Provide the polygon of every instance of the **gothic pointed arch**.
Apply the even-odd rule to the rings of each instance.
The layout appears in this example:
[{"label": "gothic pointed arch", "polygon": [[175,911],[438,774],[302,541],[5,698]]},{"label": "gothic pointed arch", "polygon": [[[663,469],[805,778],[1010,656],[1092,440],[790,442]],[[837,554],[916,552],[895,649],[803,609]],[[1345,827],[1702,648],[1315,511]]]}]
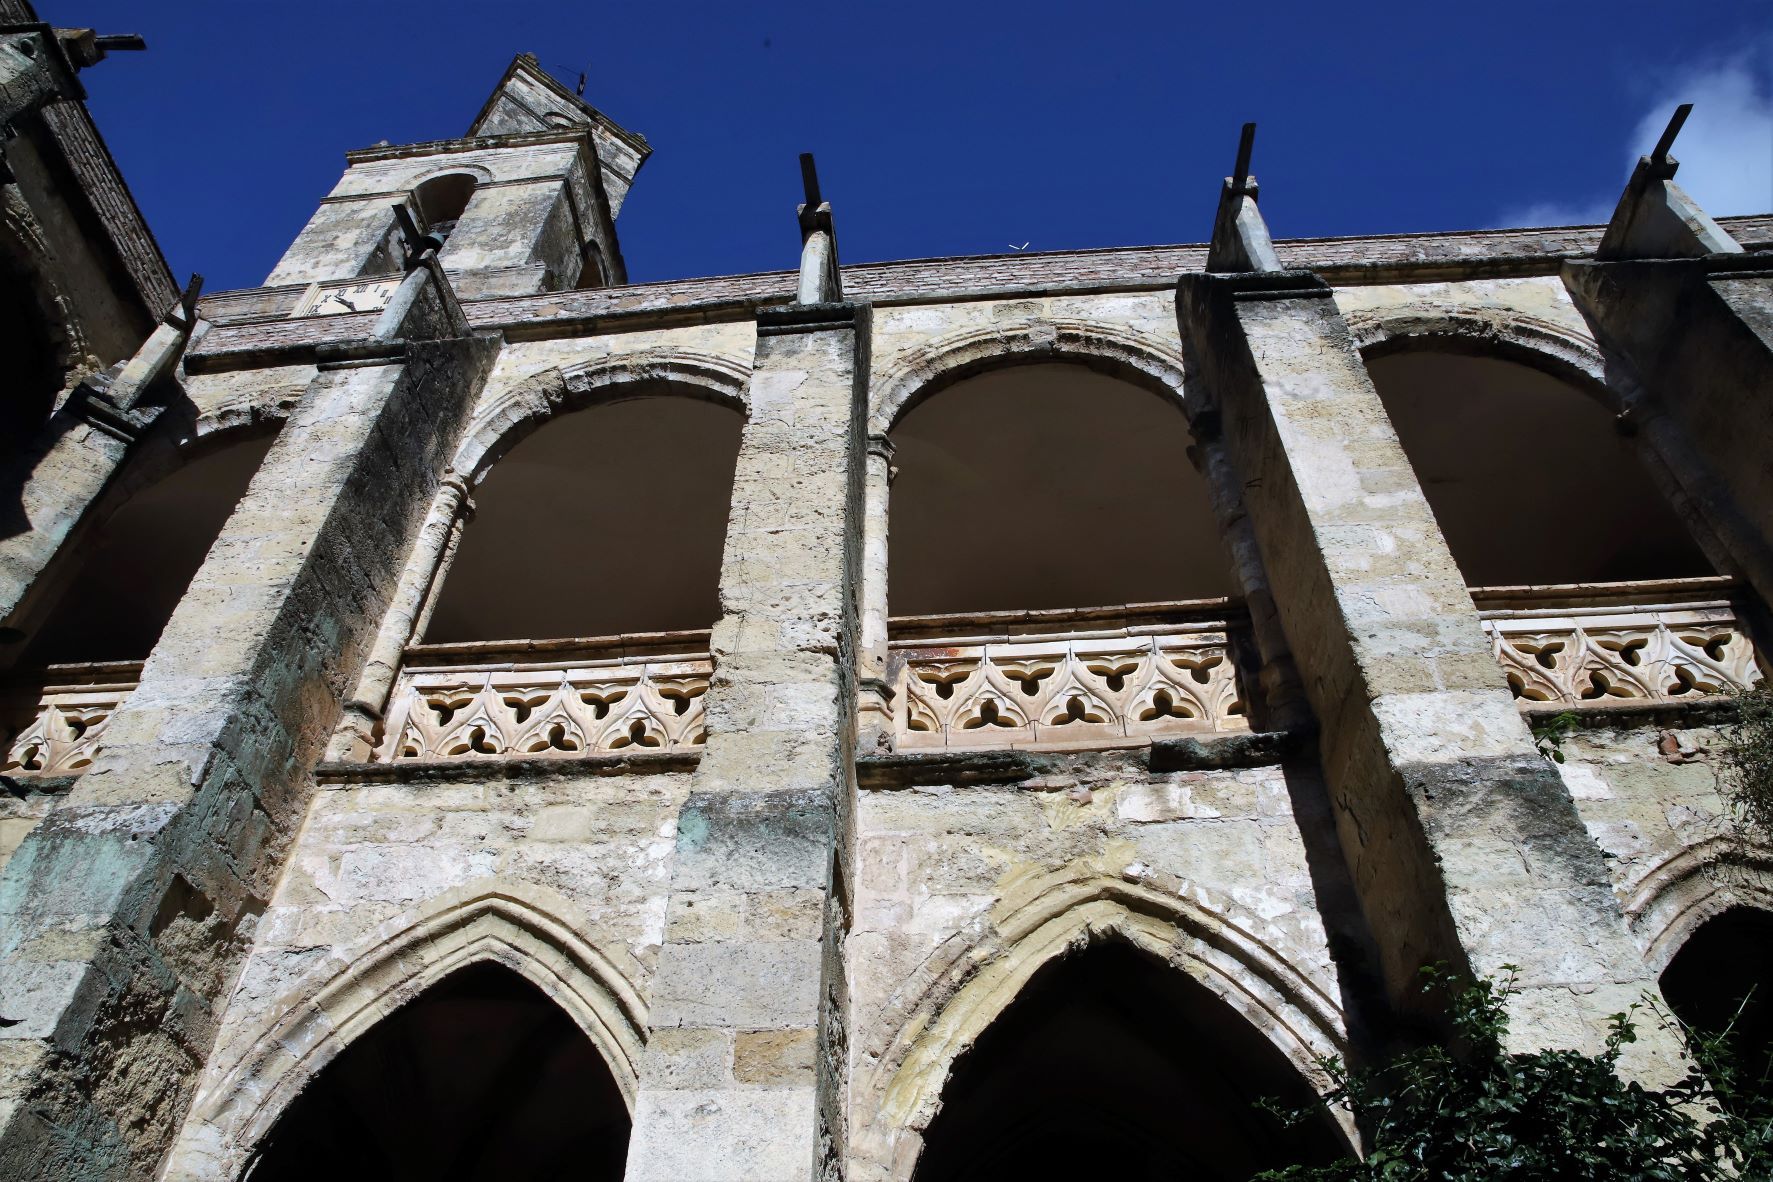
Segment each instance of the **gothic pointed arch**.
[{"label": "gothic pointed arch", "polygon": [[[1301,969],[1268,939],[1264,924],[1214,893],[1186,886],[1175,893],[1081,863],[1030,879],[1008,894],[988,924],[950,937],[893,996],[879,1017],[886,1043],[868,1048],[851,1087],[854,1095],[870,1097],[870,1119],[855,1131],[855,1146],[889,1178],[922,1177],[917,1164],[959,1064],[1048,970],[1091,950],[1115,946],[1188,983],[1180,987],[1197,1011],[1256,1039],[1239,1045],[1263,1059],[1263,1079],[1291,1095],[1304,1097],[1328,1084],[1318,1060],[1347,1050],[1342,1014],[1320,972]],[[1336,1134],[1334,1152],[1347,1151],[1349,1129]]]},{"label": "gothic pointed arch", "polygon": [[578,933],[583,925],[569,920],[571,906],[544,890],[501,882],[454,890],[403,930],[309,975],[309,985],[294,991],[301,1000],[268,1018],[261,1030],[202,1086],[168,1166],[168,1177],[233,1178],[313,1080],[388,1017],[467,970],[490,965],[516,977],[564,1015],[571,1027],[582,1035],[609,1076],[622,1105],[631,1110],[638,1088],[638,1067],[646,1030],[646,1006],[630,972]]},{"label": "gothic pointed arch", "polygon": [[1721,834],[1689,844],[1655,863],[1639,877],[1624,902],[1624,914],[1650,965],[1657,972],[1664,970],[1689,939],[1711,920],[1735,908],[1773,912],[1773,848],[1738,836]]},{"label": "gothic pointed arch", "polygon": [[1668,1006],[1682,1023],[1703,1035],[1719,1038],[1733,1051],[1740,1080],[1750,1091],[1773,1077],[1773,910],[1757,899],[1758,905],[1737,903],[1718,911],[1688,931],[1659,977],[1659,987]]}]

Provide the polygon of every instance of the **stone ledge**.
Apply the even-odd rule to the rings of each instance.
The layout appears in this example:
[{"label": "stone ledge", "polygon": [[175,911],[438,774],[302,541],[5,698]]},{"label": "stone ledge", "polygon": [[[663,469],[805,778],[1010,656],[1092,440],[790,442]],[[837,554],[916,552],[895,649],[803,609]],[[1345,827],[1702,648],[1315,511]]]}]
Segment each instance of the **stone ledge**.
[{"label": "stone ledge", "polygon": [[1609,704],[1572,706],[1556,703],[1545,703],[1521,707],[1522,716],[1530,726],[1538,726],[1566,713],[1574,716],[1576,729],[1590,730],[1601,729],[1678,728],[1721,725],[1735,721],[1740,713],[1733,697],[1722,695],[1694,697],[1688,701],[1623,701]]},{"label": "stone ledge", "polygon": [[1076,759],[1092,757],[1139,759],[1142,751],[1149,771],[1227,770],[1277,765],[1304,749],[1313,732],[1302,730],[1285,732],[1219,733],[1157,740],[1141,745],[1106,746],[1099,749],[1074,748],[1048,751],[1018,748],[953,751],[943,750],[863,755],[857,758],[858,785],[865,791],[895,790],[932,785],[1012,785],[1038,779],[1070,768]]},{"label": "stone ledge", "polygon": [[25,798],[41,795],[65,795],[81,778],[80,772],[60,775],[10,774],[0,775],[0,785],[8,795],[17,798]]},{"label": "stone ledge", "polygon": [[411,783],[470,780],[536,780],[588,775],[656,774],[693,771],[701,759],[700,750],[570,756],[544,756],[508,759],[411,760],[394,763],[348,762],[324,763],[315,768],[315,778],[320,784],[373,783]]}]

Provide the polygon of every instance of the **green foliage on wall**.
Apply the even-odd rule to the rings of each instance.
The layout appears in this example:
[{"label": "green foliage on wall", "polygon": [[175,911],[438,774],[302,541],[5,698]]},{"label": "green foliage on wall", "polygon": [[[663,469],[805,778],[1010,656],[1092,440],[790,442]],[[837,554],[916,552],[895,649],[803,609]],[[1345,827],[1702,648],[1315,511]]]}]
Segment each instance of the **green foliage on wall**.
[{"label": "green foliage on wall", "polygon": [[[1700,1182],[1773,1178],[1773,1105],[1764,1081],[1744,1079],[1727,1031],[1713,1036],[1679,1026],[1691,1060],[1686,1075],[1667,1089],[1655,1090],[1622,1079],[1616,1071],[1625,1046],[1636,1040],[1635,1011],[1612,1015],[1604,1050],[1594,1055],[1568,1049],[1507,1053],[1507,999],[1514,991],[1514,980],[1464,982],[1430,969],[1425,990],[1445,993],[1458,1049],[1432,1046],[1404,1053],[1379,1070],[1351,1070],[1337,1058],[1321,1061],[1335,1085],[1319,1106],[1350,1111],[1368,1136],[1369,1156],[1320,1167],[1297,1167],[1261,1174],[1255,1182]],[[1317,1115],[1315,1108],[1281,1114],[1293,1122]],[[1675,1021],[1652,1010],[1658,1021]]]}]

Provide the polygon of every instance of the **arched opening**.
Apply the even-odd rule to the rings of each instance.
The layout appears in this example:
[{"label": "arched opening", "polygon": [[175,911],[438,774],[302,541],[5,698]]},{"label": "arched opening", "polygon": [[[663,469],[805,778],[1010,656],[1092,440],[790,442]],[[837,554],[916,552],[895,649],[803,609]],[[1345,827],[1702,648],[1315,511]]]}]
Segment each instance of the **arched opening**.
[{"label": "arched opening", "polygon": [[413,204],[417,207],[421,228],[441,241],[446,241],[464,212],[479,182],[477,177],[468,173],[448,173],[423,181],[413,190]]},{"label": "arched opening", "polygon": [[955,1064],[940,1110],[926,1131],[917,1182],[957,1182],[989,1179],[1162,1178],[1185,1182],[1242,1182],[1257,1171],[1297,1163],[1325,1163],[1346,1155],[1349,1146],[1328,1120],[1290,1129],[1255,1105],[1266,1097],[1290,1106],[1310,1103],[1311,1088],[1279,1051],[1205,986],[1125,943],[1108,940],[1046,965],[1030,980],[1018,998]]},{"label": "arched opening", "polygon": [[1707,921],[1688,939],[1663,972],[1659,984],[1666,1002],[1681,1021],[1707,1034],[1718,1034],[1727,1030],[1745,1082],[1773,1080],[1773,915],[1747,907],[1733,907]]},{"label": "arched opening", "polygon": [[718,613],[719,574],[743,416],[731,408],[667,386],[659,394],[596,406],[553,418],[508,451],[475,492],[476,514],[467,527],[424,638],[427,643],[590,637],[710,628]]},{"label": "arched opening", "polygon": [[1181,409],[1128,382],[1070,362],[1009,366],[964,379],[913,407],[892,430],[897,472],[891,491],[888,598],[894,615],[1081,608],[1230,596],[1236,591],[1203,480],[1188,459],[1191,437]]},{"label": "arched opening", "polygon": [[482,963],[457,971],[386,1018],[344,1050],[313,1079],[282,1114],[244,1173],[252,1182],[369,1177],[396,1182],[440,1179],[572,1178],[618,1182],[623,1172],[631,1121],[616,1082],[591,1041],[554,1002],[522,976],[502,966]]},{"label": "arched opening", "polygon": [[1566,380],[1504,358],[1408,349],[1369,358],[1369,372],[1467,585],[1477,587],[1602,583],[1709,576],[1716,573],[1601,403]]},{"label": "arched opening", "polygon": [[268,434],[234,439],[196,457],[133,495],[88,538],[77,569],[25,646],[18,664],[29,669],[57,663],[142,661],[147,658],[275,438]]}]

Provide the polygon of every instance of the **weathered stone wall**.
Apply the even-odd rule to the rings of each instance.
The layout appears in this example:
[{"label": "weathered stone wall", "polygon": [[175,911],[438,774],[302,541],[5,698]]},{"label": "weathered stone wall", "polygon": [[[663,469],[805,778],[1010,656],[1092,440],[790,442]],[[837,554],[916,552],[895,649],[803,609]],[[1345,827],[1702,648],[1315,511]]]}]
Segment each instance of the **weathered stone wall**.
[{"label": "weathered stone wall", "polygon": [[1773,856],[1757,841],[1744,838],[1720,793],[1719,747],[1728,740],[1714,727],[1683,724],[1676,719],[1643,718],[1578,730],[1558,743],[1566,759],[1558,767],[1585,825],[1606,858],[1619,903],[1649,968],[1658,973],[1701,924],[1732,906],[1767,907],[1773,903]]}]

